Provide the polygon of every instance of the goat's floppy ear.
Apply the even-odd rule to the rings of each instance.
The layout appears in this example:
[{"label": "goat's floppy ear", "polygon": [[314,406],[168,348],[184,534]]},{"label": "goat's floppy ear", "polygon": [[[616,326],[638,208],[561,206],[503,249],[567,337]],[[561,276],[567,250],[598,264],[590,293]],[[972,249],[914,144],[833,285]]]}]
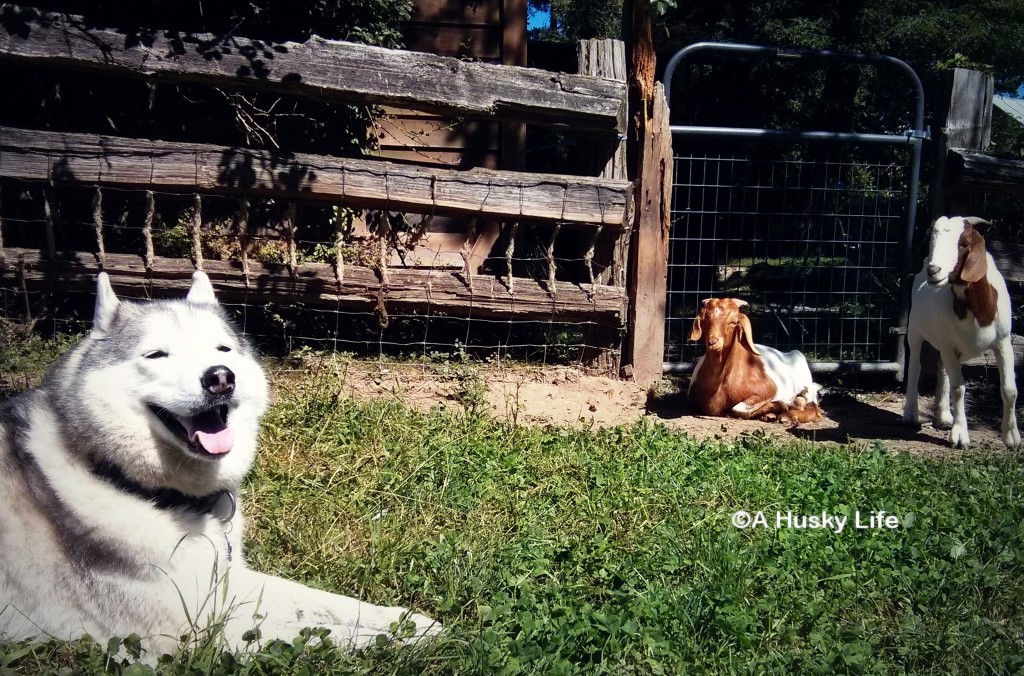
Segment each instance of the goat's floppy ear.
[{"label": "goat's floppy ear", "polygon": [[702,312],[694,319],[688,339],[689,341],[694,342],[700,340],[702,336],[701,321],[703,314]]},{"label": "goat's floppy ear", "polygon": [[701,308],[694,320],[688,339],[688,341],[693,342],[700,340],[702,336],[701,321],[705,314],[706,308],[711,299],[708,298],[701,301]]},{"label": "goat's floppy ear", "polygon": [[97,292],[92,331],[97,334],[103,334],[109,331],[113,324],[120,303],[110,283],[108,273],[100,272],[97,277]]},{"label": "goat's floppy ear", "polygon": [[744,346],[754,354],[760,356],[760,352],[755,348],[753,340],[751,323],[749,317],[745,314],[740,314],[740,339]]},{"label": "goat's floppy ear", "polygon": [[199,304],[216,304],[217,300],[211,283],[207,275],[201,271],[194,271],[192,278],[192,284],[186,298],[187,301]]},{"label": "goat's floppy ear", "polygon": [[960,265],[959,275],[953,274],[966,283],[974,283],[984,278],[987,272],[987,258],[984,237],[968,223],[963,235],[967,240],[967,252]]}]

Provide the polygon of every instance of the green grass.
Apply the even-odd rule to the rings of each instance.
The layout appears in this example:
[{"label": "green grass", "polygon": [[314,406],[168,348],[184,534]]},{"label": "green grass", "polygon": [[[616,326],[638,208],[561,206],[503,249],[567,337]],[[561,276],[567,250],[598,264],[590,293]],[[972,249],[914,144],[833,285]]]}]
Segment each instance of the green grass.
[{"label": "green grass", "polygon": [[[245,484],[249,560],[255,567],[379,603],[410,605],[445,622],[443,638],[420,649],[377,648],[350,656],[306,640],[273,643],[253,658],[238,658],[204,646],[159,663],[156,670],[167,674],[488,673],[946,673],[1012,673],[1024,670],[1024,463],[1019,454],[967,455],[960,461],[938,462],[885,451],[797,443],[785,445],[758,435],[734,441],[696,440],[647,423],[607,430],[519,428],[455,410],[416,413],[396,402],[368,403],[338,398],[339,382],[327,374],[314,374],[300,386],[278,383],[278,401],[264,420],[261,459]],[[117,646],[49,644],[0,647],[0,674],[13,673],[147,673],[150,668],[115,655]],[[896,513],[910,526],[882,531],[737,530],[729,522],[735,510],[849,513],[856,508]]]}]

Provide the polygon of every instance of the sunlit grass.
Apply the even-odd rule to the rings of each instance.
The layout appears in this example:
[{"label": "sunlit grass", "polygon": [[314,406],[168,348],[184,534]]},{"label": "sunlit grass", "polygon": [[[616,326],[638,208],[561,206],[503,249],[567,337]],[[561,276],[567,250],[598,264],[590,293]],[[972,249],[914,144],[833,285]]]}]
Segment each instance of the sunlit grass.
[{"label": "sunlit grass", "polygon": [[[274,643],[255,656],[237,658],[202,645],[155,665],[160,673],[614,673],[773,673],[1018,672],[1024,668],[1024,460],[1018,454],[972,454],[961,461],[933,461],[889,452],[880,444],[870,449],[790,443],[754,434],[731,442],[695,439],[646,423],[608,429],[516,427],[474,414],[472,405],[418,413],[394,400],[368,403],[341,397],[343,371],[324,368],[282,385],[263,425],[261,456],[244,487],[249,561],[259,569],[378,603],[409,605],[445,623],[442,639],[415,650],[384,646],[350,656],[310,642]],[[787,531],[733,528],[729,518],[738,509],[807,513],[887,510],[911,525],[893,530]],[[81,673],[129,673],[105,646],[48,644],[0,648],[0,669],[21,673],[52,673],[73,661]]]}]

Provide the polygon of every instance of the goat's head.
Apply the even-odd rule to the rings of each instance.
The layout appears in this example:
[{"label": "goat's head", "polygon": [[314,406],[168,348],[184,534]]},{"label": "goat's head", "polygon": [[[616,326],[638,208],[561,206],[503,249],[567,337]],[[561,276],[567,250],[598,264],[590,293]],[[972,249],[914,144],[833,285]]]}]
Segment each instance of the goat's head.
[{"label": "goat's head", "polygon": [[719,352],[732,346],[734,341],[738,340],[749,350],[755,354],[760,354],[754,346],[751,324],[749,318],[745,313],[748,303],[742,300],[729,298],[712,298],[702,300],[700,312],[694,321],[689,337],[689,341],[698,341],[703,337],[706,349],[711,352]]},{"label": "goat's head", "polygon": [[986,276],[987,262],[984,237],[973,226],[989,222],[977,217],[961,217],[941,217],[936,220],[932,228],[928,257],[925,263],[929,283],[935,285],[946,283],[962,284],[975,282]]}]

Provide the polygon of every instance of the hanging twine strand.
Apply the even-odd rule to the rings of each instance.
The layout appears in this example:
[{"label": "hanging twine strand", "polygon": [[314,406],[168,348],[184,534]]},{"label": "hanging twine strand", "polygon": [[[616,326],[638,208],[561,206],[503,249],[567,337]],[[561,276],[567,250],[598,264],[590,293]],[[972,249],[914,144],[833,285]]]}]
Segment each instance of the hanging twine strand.
[{"label": "hanging twine strand", "polygon": [[[557,221],[554,225],[547,248],[548,278],[548,283],[549,291],[553,296],[556,292],[556,263],[554,255],[554,249],[556,241],[562,225],[562,221]],[[569,193],[569,185],[567,181],[563,186],[562,217],[564,219]]]},{"label": "hanging twine strand", "polygon": [[102,201],[102,192],[101,188],[97,186],[94,194],[92,206],[94,208],[92,213],[97,245],[97,260],[101,269],[105,268],[105,248],[103,234]]},{"label": "hanging twine strand", "polygon": [[143,227],[144,249],[144,261],[147,272],[151,272],[155,258],[152,232],[152,228],[155,211],[155,199],[153,191],[147,190],[145,194],[145,214]]},{"label": "hanging twine strand", "polygon": [[43,204],[46,236],[48,256],[50,261],[56,261],[55,225],[56,213],[56,208],[52,192],[52,188],[44,188],[44,195]]},{"label": "hanging twine strand", "polygon": [[17,266],[17,271],[20,289],[24,302],[24,308],[26,321],[31,325],[33,321],[31,309],[31,305],[27,287],[25,269],[25,264],[23,259],[19,258]]},{"label": "hanging twine strand", "polygon": [[202,201],[201,197],[198,193],[194,195],[193,210],[191,229],[193,249],[193,259],[194,267],[198,270],[203,270],[203,258],[201,238],[202,212],[201,214]]},{"label": "hanging twine strand", "polygon": [[[335,253],[334,268],[337,288],[340,290],[344,277],[344,238],[345,230],[351,225],[354,215],[352,211],[342,206],[335,206],[335,237],[334,241]],[[346,196],[346,187],[347,174],[344,165],[342,168],[342,197]]]},{"label": "hanging twine strand", "polygon": [[386,171],[384,175],[385,189],[385,206],[380,212],[378,227],[379,253],[379,262],[382,287],[389,287],[390,279],[390,275],[388,266],[390,254],[389,240],[391,236],[391,228],[389,208],[390,201],[389,175]]},{"label": "hanging twine strand", "polygon": [[505,253],[505,258],[508,275],[507,286],[508,284],[509,293],[514,295],[514,280],[512,263],[516,237],[519,226],[519,222],[513,222],[510,227],[508,244]]},{"label": "hanging twine strand", "polygon": [[388,266],[390,254],[389,238],[391,233],[390,217],[388,210],[380,211],[378,232],[379,254],[379,263],[381,280],[384,287],[388,286],[390,282],[390,275]]},{"label": "hanging twine strand", "polygon": [[554,256],[554,248],[556,240],[561,228],[561,222],[556,222],[553,227],[550,239],[547,248],[548,276],[548,283],[549,291],[553,296],[556,292],[556,264]]},{"label": "hanging twine strand", "polygon": [[290,275],[294,278],[297,274],[298,261],[297,260],[297,244],[296,239],[297,227],[296,223],[297,209],[297,203],[294,201],[290,201],[286,210],[285,217],[284,227],[287,239],[288,266]]},{"label": "hanging twine strand", "polygon": [[340,289],[344,279],[344,254],[345,232],[352,219],[352,213],[349,209],[342,207],[336,207],[337,211],[335,226],[334,248],[335,252],[334,269],[337,287]]},{"label": "hanging twine strand", "polygon": [[249,249],[250,245],[248,234],[249,206],[249,200],[245,197],[239,198],[239,207],[235,224],[235,236],[239,246],[244,281],[247,290],[250,286]]},{"label": "hanging twine strand", "polygon": [[470,291],[474,292],[474,279],[472,259],[472,254],[473,244],[476,238],[477,218],[474,217],[470,222],[468,230],[467,237],[462,246],[460,252],[464,264],[463,271]]},{"label": "hanging twine strand", "polygon": [[0,272],[6,269],[6,257],[3,239],[3,229],[2,206],[2,185],[0,185]]},{"label": "hanging twine strand", "polygon": [[593,264],[597,243],[603,228],[603,224],[599,224],[594,230],[591,237],[588,248],[584,256],[584,259],[588,270],[590,287],[588,291],[588,296],[592,301],[595,291],[595,276]]}]

